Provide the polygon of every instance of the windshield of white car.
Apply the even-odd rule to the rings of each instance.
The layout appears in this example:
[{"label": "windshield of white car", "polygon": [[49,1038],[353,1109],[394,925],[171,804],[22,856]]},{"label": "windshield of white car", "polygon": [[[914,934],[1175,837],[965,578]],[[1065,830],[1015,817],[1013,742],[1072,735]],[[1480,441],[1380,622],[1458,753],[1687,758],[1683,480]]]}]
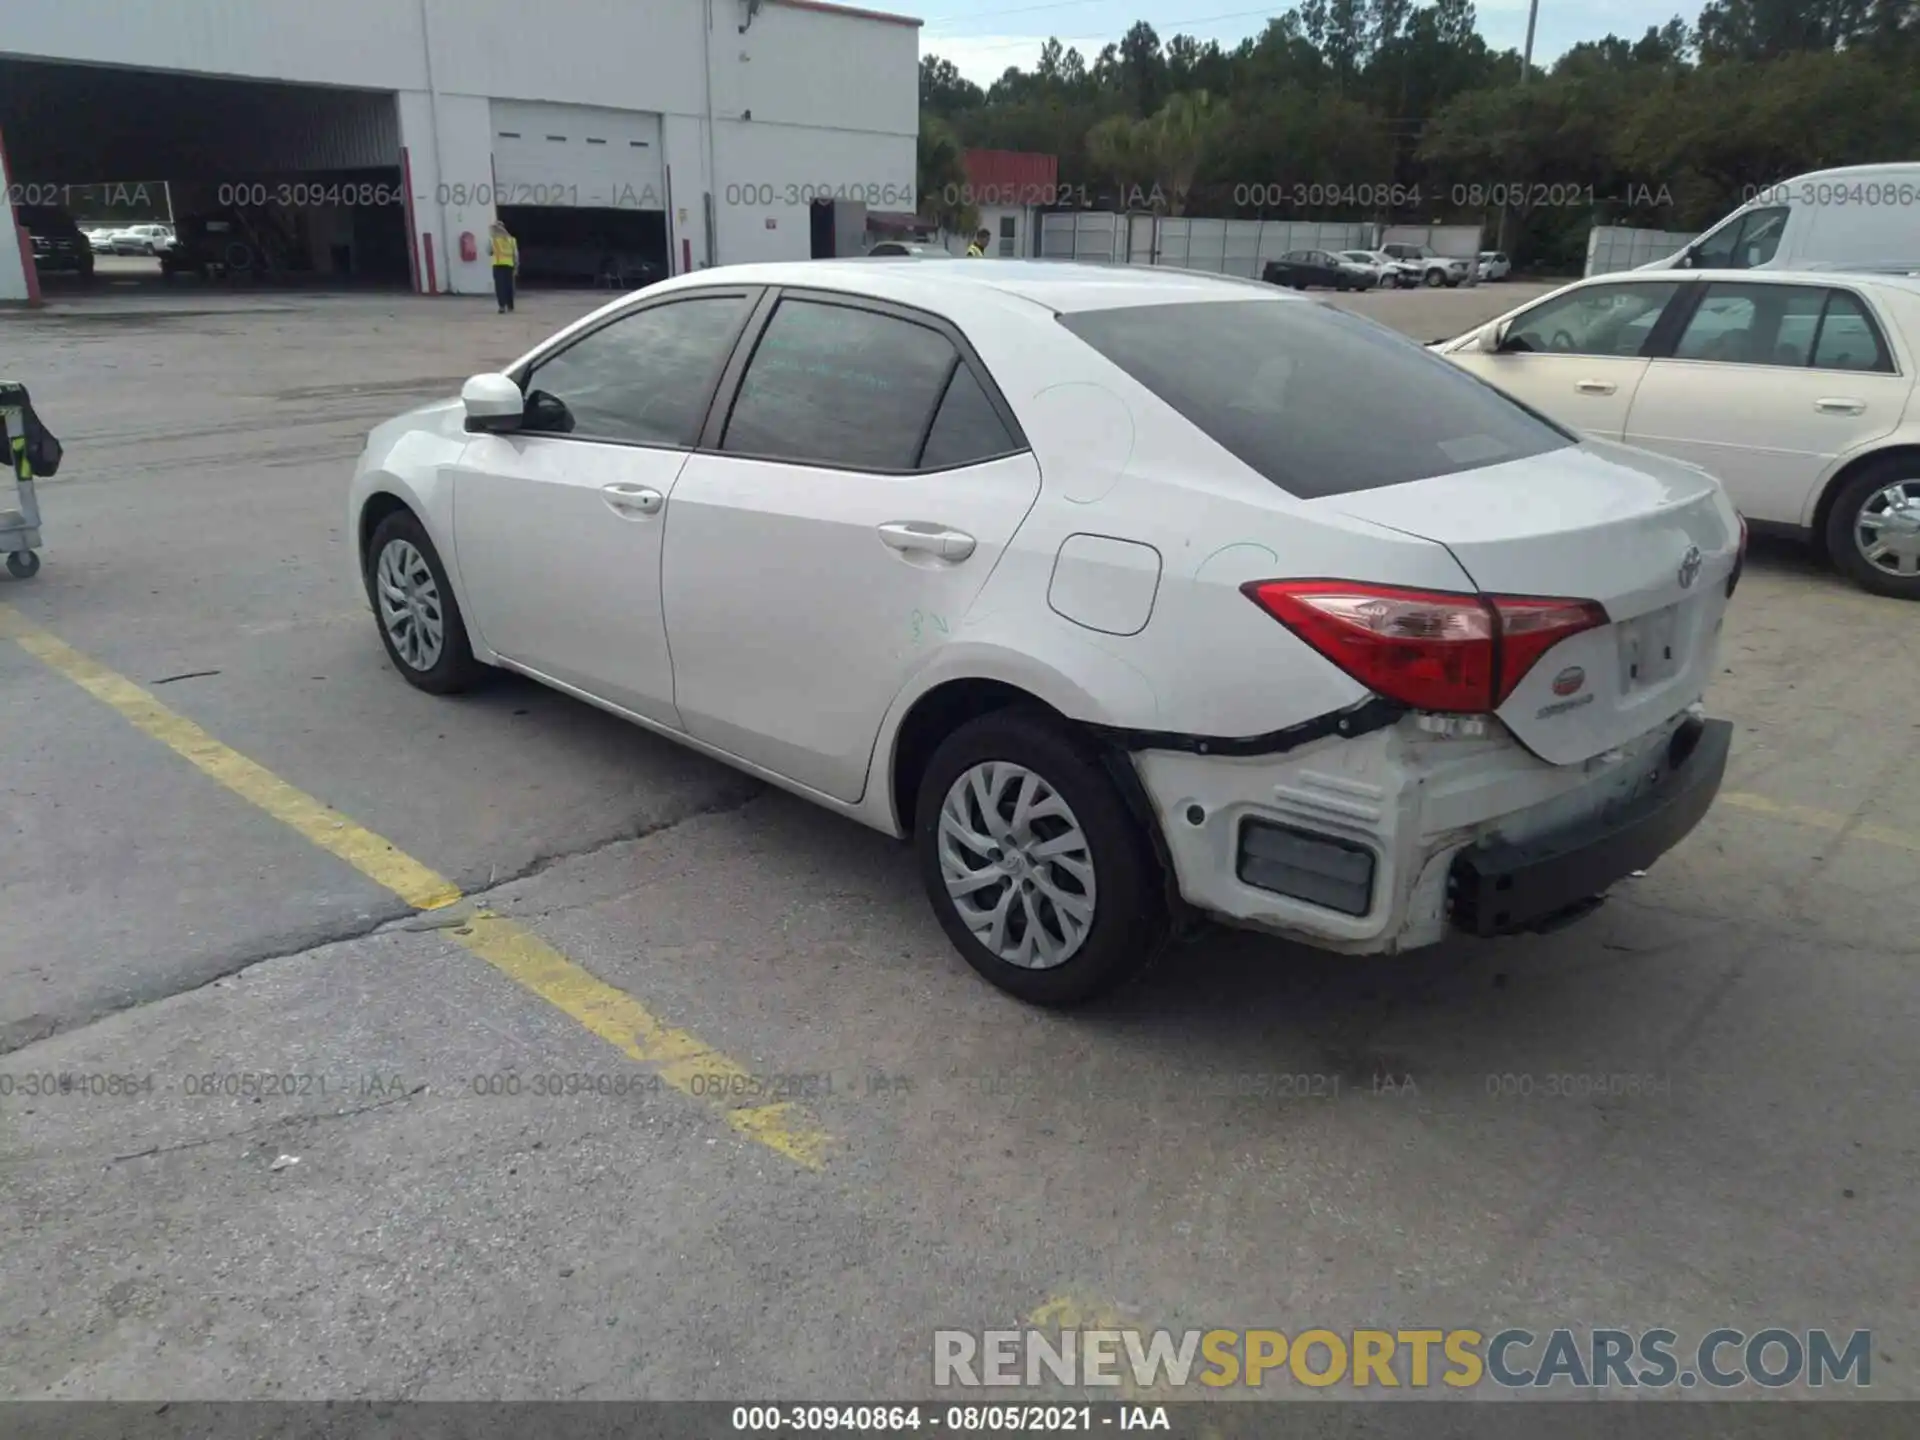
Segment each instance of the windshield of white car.
[{"label": "windshield of white car", "polygon": [[[1522,459],[1573,445],[1574,437],[1442,359],[1380,325],[1327,306],[1280,300],[1183,303],[1062,314],[1061,324],[1139,382],[1217,443],[1282,489],[1299,498],[1314,498],[1400,484]],[[1384,394],[1395,397],[1391,406],[1363,403]]]}]

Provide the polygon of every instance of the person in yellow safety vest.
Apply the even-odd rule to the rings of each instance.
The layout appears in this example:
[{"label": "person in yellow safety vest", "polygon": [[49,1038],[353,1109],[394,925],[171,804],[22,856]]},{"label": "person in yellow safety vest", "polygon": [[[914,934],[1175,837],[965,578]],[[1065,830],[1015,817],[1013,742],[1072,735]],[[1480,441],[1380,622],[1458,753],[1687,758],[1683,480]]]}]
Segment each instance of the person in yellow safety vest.
[{"label": "person in yellow safety vest", "polygon": [[983,227],[977,231],[973,241],[969,246],[967,252],[967,258],[985,258],[988,252],[987,248],[991,239],[991,232]]},{"label": "person in yellow safety vest", "polygon": [[515,306],[515,286],[519,265],[517,240],[511,235],[502,221],[495,219],[489,226],[492,271],[498,310],[501,314],[512,312]]}]

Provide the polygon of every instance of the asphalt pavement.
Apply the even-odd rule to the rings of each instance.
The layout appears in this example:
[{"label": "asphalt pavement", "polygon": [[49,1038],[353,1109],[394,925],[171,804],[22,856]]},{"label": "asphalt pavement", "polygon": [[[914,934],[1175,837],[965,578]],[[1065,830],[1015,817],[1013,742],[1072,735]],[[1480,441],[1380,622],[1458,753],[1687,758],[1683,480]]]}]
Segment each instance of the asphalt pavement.
[{"label": "asphalt pavement", "polygon": [[[1254,935],[1210,935],[1107,1004],[1066,1016],[1028,1009],[988,988],[950,951],[902,847],[532,684],[509,677],[458,701],[422,696],[392,672],[348,576],[341,497],[367,427],[511,359],[604,296],[530,293],[508,318],[477,300],[106,285],[0,321],[0,350],[68,449],[62,475],[43,486],[45,569],[0,589],[0,1391],[10,1398],[896,1398],[932,1395],[932,1331],[1055,1320],[1177,1329],[1570,1326],[1872,1330],[1876,1396],[1920,1398],[1914,879],[1920,864],[1920,693],[1910,607],[1861,595],[1789,546],[1761,545],[1733,608],[1712,708],[1739,726],[1726,794],[1694,836],[1582,925],[1556,934],[1377,960],[1335,959]],[[1461,330],[1539,291],[1515,284],[1344,299],[1425,341]]]}]

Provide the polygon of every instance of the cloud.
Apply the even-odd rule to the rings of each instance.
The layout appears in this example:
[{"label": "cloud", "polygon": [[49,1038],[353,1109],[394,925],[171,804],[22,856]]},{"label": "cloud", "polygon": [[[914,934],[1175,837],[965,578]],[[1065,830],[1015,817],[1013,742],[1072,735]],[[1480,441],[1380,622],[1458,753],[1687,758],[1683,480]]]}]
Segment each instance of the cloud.
[{"label": "cloud", "polygon": [[[1037,65],[1046,36],[972,34],[952,37],[923,33],[921,44],[922,53],[936,55],[953,63],[964,77],[983,87],[989,86],[1011,66],[1030,71]],[[1079,44],[1083,55],[1090,55],[1087,41],[1069,42],[1063,36],[1062,45]],[[1094,52],[1106,41],[1093,42]]]}]

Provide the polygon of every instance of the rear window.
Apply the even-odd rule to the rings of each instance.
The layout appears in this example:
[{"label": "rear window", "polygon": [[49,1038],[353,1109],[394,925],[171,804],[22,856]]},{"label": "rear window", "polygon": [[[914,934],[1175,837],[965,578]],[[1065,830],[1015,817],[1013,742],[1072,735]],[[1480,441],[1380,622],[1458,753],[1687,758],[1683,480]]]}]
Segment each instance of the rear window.
[{"label": "rear window", "polygon": [[1574,437],[1397,333],[1329,306],[1289,301],[1233,301],[1171,304],[1063,314],[1061,323],[1258,473],[1296,497],[1315,498],[1389,486],[1521,459],[1572,445]]}]

